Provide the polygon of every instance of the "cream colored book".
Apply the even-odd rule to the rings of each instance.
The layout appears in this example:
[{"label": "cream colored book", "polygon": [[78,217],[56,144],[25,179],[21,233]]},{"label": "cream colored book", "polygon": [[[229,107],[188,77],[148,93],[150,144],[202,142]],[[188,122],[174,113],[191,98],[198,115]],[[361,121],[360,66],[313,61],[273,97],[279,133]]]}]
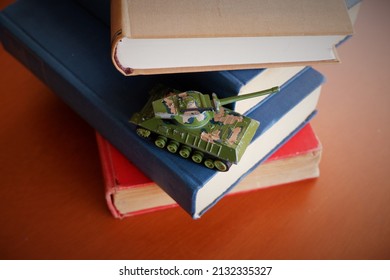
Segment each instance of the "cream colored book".
[{"label": "cream colored book", "polygon": [[112,60],[118,70],[125,75],[183,72],[261,68],[276,66],[309,65],[319,62],[337,62],[338,58],[334,46],[340,39],[353,33],[353,28],[344,0],[313,1],[309,0],[244,0],[240,1],[232,0],[111,0]]}]

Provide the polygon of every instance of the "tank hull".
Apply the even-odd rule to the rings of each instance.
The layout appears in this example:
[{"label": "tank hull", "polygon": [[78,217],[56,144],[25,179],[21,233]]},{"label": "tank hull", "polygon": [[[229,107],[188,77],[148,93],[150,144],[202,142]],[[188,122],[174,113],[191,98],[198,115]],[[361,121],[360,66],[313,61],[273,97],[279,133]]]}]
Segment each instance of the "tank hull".
[{"label": "tank hull", "polygon": [[134,114],[130,120],[137,128],[137,133],[141,136],[149,139],[159,147],[178,154],[183,157],[204,165],[209,168],[215,168],[220,171],[227,171],[232,164],[237,164],[240,160],[255,134],[259,126],[259,122],[235,112],[225,107],[221,107],[218,112],[213,112],[209,121],[201,126],[192,126],[186,127],[177,123],[176,119],[162,119],[155,116],[153,108],[153,102],[160,99],[167,94],[166,90],[159,89],[152,92],[150,100],[139,113]]}]

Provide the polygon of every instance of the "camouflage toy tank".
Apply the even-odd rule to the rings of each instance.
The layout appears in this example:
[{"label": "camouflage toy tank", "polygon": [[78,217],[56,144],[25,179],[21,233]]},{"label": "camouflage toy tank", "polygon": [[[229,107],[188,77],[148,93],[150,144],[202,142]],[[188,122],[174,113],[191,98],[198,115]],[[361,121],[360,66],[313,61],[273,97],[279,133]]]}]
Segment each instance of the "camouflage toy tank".
[{"label": "camouflage toy tank", "polygon": [[206,167],[220,171],[227,171],[233,163],[238,163],[254,135],[259,125],[258,121],[249,118],[222,106],[231,103],[245,99],[273,93],[279,91],[278,86],[269,89],[249,94],[222,99],[218,99],[216,95],[209,96],[196,91],[189,91],[181,92],[160,86],[151,91],[151,97],[141,111],[133,115],[129,121],[137,126],[136,131],[139,136],[152,140],[157,147],[166,149],[172,153],[178,153],[181,157],[189,159],[199,164],[203,163]]}]

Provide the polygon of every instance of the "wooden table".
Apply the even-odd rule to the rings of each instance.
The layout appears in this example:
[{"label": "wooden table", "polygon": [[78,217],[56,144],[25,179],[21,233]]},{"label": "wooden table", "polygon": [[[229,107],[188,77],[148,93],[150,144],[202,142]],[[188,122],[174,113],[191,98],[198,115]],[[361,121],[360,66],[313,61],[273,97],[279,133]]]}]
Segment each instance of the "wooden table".
[{"label": "wooden table", "polygon": [[[199,220],[193,220],[179,208],[118,220],[111,216],[105,204],[103,180],[93,129],[89,126],[18,62],[0,47],[0,105],[0,259],[390,259],[390,77],[389,70],[390,60],[389,5],[387,1],[372,0],[363,2],[355,28],[355,36],[338,49],[342,63],[338,65],[324,65],[315,67],[327,77],[319,104],[319,113],[312,123],[324,147],[320,178],[225,198]],[[12,1],[2,0],[0,8]]]}]

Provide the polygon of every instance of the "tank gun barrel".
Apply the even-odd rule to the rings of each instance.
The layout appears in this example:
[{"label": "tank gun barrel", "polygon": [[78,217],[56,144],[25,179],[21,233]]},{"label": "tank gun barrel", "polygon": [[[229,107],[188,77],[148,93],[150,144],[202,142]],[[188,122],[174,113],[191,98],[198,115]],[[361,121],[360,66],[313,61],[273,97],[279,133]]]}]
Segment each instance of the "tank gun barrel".
[{"label": "tank gun barrel", "polygon": [[279,91],[279,86],[277,86],[264,90],[251,93],[238,96],[234,96],[220,99],[219,100],[220,105],[224,105],[229,104],[234,102],[257,97],[270,94],[275,93]]}]

